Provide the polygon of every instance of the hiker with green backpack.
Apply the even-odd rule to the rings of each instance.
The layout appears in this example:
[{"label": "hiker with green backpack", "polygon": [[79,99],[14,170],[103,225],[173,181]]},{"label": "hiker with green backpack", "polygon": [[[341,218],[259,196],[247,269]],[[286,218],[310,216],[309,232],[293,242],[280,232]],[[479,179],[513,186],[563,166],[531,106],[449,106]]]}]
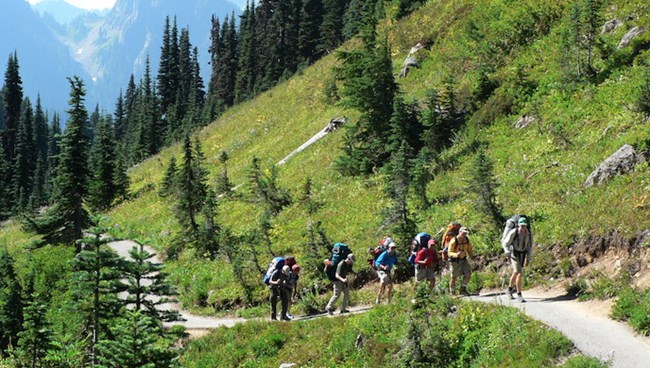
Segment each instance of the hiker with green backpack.
[{"label": "hiker with green backpack", "polygon": [[[523,269],[530,263],[532,256],[532,251],[533,239],[532,232],[529,227],[529,222],[526,216],[522,215],[517,215],[508,220],[502,241],[502,245],[505,255],[509,257],[513,270],[506,293],[510,299],[514,299],[513,293],[517,291],[519,302],[526,302],[522,295],[522,281]],[[516,217],[516,227],[514,226]]]},{"label": "hiker with green backpack", "polygon": [[353,272],[352,267],[357,258],[350,252],[344,260],[340,261],[336,267],[335,278],[333,281],[333,294],[326,307],[326,310],[331,316],[335,309],[335,304],[342,293],[343,295],[343,300],[340,312],[341,314],[350,312],[347,308],[349,301],[349,288],[348,275]]}]

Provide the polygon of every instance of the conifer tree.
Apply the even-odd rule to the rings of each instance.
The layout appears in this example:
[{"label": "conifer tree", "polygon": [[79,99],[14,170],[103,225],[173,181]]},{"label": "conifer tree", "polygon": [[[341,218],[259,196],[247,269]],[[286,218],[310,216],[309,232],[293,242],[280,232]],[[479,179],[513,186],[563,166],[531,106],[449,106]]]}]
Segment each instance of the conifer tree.
[{"label": "conifer tree", "polygon": [[197,217],[202,209],[206,191],[205,176],[203,176],[203,170],[197,162],[196,152],[194,152],[189,136],[186,135],[183,146],[183,160],[178,171],[177,182],[178,188],[177,201],[175,207],[175,214],[185,232],[191,234],[197,234],[198,230]]},{"label": "conifer tree", "polygon": [[318,51],[322,54],[327,54],[333,52],[343,41],[343,36],[342,32],[344,24],[343,20],[345,11],[348,4],[348,0],[323,0],[323,19],[320,26],[320,41],[318,47]]},{"label": "conifer tree", "polygon": [[0,219],[3,220],[11,215],[10,191],[10,187],[3,184],[8,180],[10,170],[9,168],[10,166],[6,160],[4,154],[0,152],[0,181],[3,185],[0,186]]},{"label": "conifer tree", "polygon": [[40,97],[38,97],[34,116],[34,137],[37,153],[32,193],[30,199],[30,208],[36,208],[47,203],[47,197],[48,195],[46,187],[48,168],[48,144],[49,128],[46,116],[42,109]]},{"label": "conifer tree", "polygon": [[23,305],[21,297],[22,289],[17,276],[13,259],[6,249],[0,249],[0,357],[5,355],[6,351],[9,346],[16,346],[18,342],[18,333],[22,330],[23,320]]},{"label": "conifer tree", "polygon": [[417,155],[423,146],[422,138],[424,130],[424,127],[421,121],[420,113],[416,101],[406,102],[401,96],[395,98],[393,106],[393,113],[390,120],[390,129],[389,146],[388,148],[390,152],[396,152],[400,147],[401,143],[405,141],[411,149],[412,154]]},{"label": "conifer tree", "polygon": [[45,191],[49,203],[51,204],[51,199],[59,160],[61,133],[59,114],[55,113],[52,118],[52,124],[48,136],[47,169]]},{"label": "conifer tree", "polygon": [[226,151],[222,151],[219,155],[219,160],[222,166],[222,170],[218,175],[216,181],[216,193],[227,197],[232,194],[232,190],[234,186],[230,180],[228,174],[228,170],[227,163],[229,156]]},{"label": "conifer tree", "polygon": [[323,0],[303,0],[300,11],[297,42],[299,62],[308,62],[317,60],[322,54],[322,50],[318,49],[321,34],[320,29],[323,19]]},{"label": "conifer tree", "polygon": [[115,159],[115,171],[113,179],[113,183],[115,191],[115,198],[120,202],[126,199],[129,193],[130,180],[127,173],[128,167],[127,163],[128,159],[126,154],[125,143],[117,143],[118,147],[123,147],[119,149]]},{"label": "conifer tree", "polygon": [[247,176],[249,188],[252,196],[252,201],[263,204],[270,215],[276,216],[286,207],[290,205],[292,201],[289,191],[287,189],[279,187],[277,182],[278,172],[277,166],[272,164],[268,171],[268,174],[263,173],[261,167],[259,158],[253,157]]},{"label": "conifer tree", "polygon": [[4,124],[5,128],[2,137],[2,143],[6,160],[13,163],[16,146],[23,97],[22,80],[20,76],[18,59],[16,51],[9,56],[4,77],[4,86],[2,90],[2,101],[4,113]]},{"label": "conifer tree", "polygon": [[218,207],[219,203],[215,193],[212,189],[208,189],[206,193],[203,209],[203,213],[204,225],[199,234],[196,246],[199,253],[205,255],[210,259],[213,260],[217,257],[220,247],[221,226],[217,223],[216,218],[218,211]]},{"label": "conifer tree", "polygon": [[466,184],[467,191],[472,194],[476,208],[491,220],[491,226],[500,227],[506,220],[503,214],[501,205],[497,202],[496,195],[496,191],[499,185],[497,180],[494,175],[492,162],[485,153],[484,149],[480,149],[471,162],[468,169]]},{"label": "conifer tree", "polygon": [[96,130],[100,122],[102,116],[99,110],[99,106],[100,105],[96,104],[95,108],[90,115],[88,120],[84,126],[84,133],[86,136],[88,142],[91,147],[94,141]]},{"label": "conifer tree", "polygon": [[48,366],[45,358],[51,347],[52,337],[52,332],[47,319],[47,304],[42,301],[42,297],[38,294],[30,295],[30,300],[24,308],[24,317],[23,330],[18,335],[20,340],[19,341],[15,359],[17,360],[18,366],[23,367],[35,368]]},{"label": "conifer tree", "polygon": [[239,30],[237,37],[238,41],[238,52],[237,56],[238,64],[235,88],[235,102],[242,102],[252,97],[257,82],[256,81],[258,66],[258,59],[257,52],[258,46],[255,8],[254,2],[250,2],[246,7],[241,16],[241,20]]},{"label": "conifer tree", "polygon": [[16,139],[16,145],[14,153],[13,172],[12,194],[15,201],[15,209],[19,212],[26,211],[33,188],[37,156],[36,143],[34,137],[34,118],[32,106],[29,98],[25,98],[18,128],[18,133]]},{"label": "conifer tree", "polygon": [[137,310],[128,312],[122,317],[116,319],[110,328],[111,334],[116,338],[102,340],[98,346],[98,366],[110,368],[140,368],[149,367],[164,368],[177,366],[177,352],[173,347],[174,341],[160,338],[164,333],[162,326],[152,318]]},{"label": "conifer tree", "polygon": [[61,151],[58,157],[57,174],[54,185],[52,200],[53,206],[49,208],[44,216],[34,220],[28,219],[27,228],[43,235],[43,243],[48,244],[64,244],[73,245],[75,240],[82,238],[82,232],[89,222],[89,216],[83,205],[87,193],[88,173],[88,144],[83,132],[83,126],[88,117],[84,104],[85,90],[83,82],[79,77],[69,78],[71,89],[70,107],[67,111],[70,117],[66,131],[62,138],[60,147]]},{"label": "conifer tree", "polygon": [[73,287],[79,310],[82,314],[89,333],[89,350],[88,363],[92,365],[97,364],[97,345],[104,336],[107,322],[116,317],[119,310],[120,302],[118,298],[118,293],[125,290],[125,286],[121,280],[124,276],[120,271],[121,258],[104,245],[112,241],[110,237],[104,236],[110,229],[102,225],[104,221],[101,216],[93,216],[91,220],[92,227],[86,229],[86,237],[77,241],[80,251],[73,260],[74,278]]},{"label": "conifer tree", "polygon": [[166,197],[172,195],[176,192],[177,188],[178,175],[176,163],[176,157],[172,156],[166,170],[158,192],[159,196]]},{"label": "conifer tree", "polygon": [[650,117],[650,67],[646,66],[644,70],[644,74],[642,79],[641,84],[638,90],[638,95],[636,105],[637,110],[641,113],[646,117]]},{"label": "conifer tree", "polygon": [[127,118],[124,100],[121,89],[119,96],[116,102],[114,115],[113,119],[114,123],[114,131],[116,142],[122,142],[125,137],[127,133],[128,128],[127,123]]},{"label": "conifer tree", "polygon": [[[176,97],[177,79],[177,70],[178,66],[177,61],[174,57],[177,53],[178,46],[172,38],[172,30],[169,16],[165,16],[165,21],[159,66],[157,78],[158,84],[158,93],[160,97],[160,103],[161,111],[166,112],[170,105],[174,103]],[[176,25],[174,19],[174,28]]]},{"label": "conifer tree", "polygon": [[131,259],[123,262],[121,266],[121,270],[126,280],[126,291],[128,295],[123,303],[132,310],[139,311],[159,322],[169,322],[181,320],[180,314],[175,310],[166,310],[159,308],[165,304],[175,302],[173,298],[177,293],[167,279],[167,275],[163,270],[164,268],[162,264],[154,261],[155,254],[149,252],[144,248],[145,244],[138,242],[138,245],[133,247],[129,252]]},{"label": "conifer tree", "polygon": [[359,33],[363,29],[366,27],[374,27],[376,23],[375,10],[376,0],[350,0],[349,4],[344,14],[344,24],[342,32],[344,41],[350,39]]},{"label": "conifer tree", "polygon": [[116,162],[117,156],[115,149],[115,140],[112,127],[109,123],[108,117],[102,117],[98,123],[96,130],[95,138],[90,151],[90,168],[91,170],[87,201],[91,208],[96,211],[100,211],[108,209],[111,205],[117,194],[117,189],[115,185],[117,172]]},{"label": "conifer tree", "polygon": [[324,273],[320,272],[322,265],[322,259],[328,255],[332,242],[326,234],[321,222],[317,217],[319,210],[323,207],[324,203],[316,198],[313,189],[312,179],[308,177],[302,187],[299,202],[304,209],[307,215],[307,221],[306,228],[302,235],[305,240],[304,245],[306,249],[304,263],[304,269],[310,271],[316,276],[325,277]]},{"label": "conifer tree", "polygon": [[381,167],[386,161],[389,155],[387,148],[390,129],[389,124],[392,113],[394,97],[398,90],[392,71],[392,65],[387,40],[377,46],[374,37],[374,29],[368,28],[364,38],[366,42],[364,49],[341,52],[339,56],[343,65],[338,71],[338,76],[343,82],[343,104],[347,107],[361,111],[361,115],[357,124],[350,127],[346,135],[343,150],[345,154],[337,159],[337,169],[341,172],[348,175],[354,175],[370,173],[375,168]]}]

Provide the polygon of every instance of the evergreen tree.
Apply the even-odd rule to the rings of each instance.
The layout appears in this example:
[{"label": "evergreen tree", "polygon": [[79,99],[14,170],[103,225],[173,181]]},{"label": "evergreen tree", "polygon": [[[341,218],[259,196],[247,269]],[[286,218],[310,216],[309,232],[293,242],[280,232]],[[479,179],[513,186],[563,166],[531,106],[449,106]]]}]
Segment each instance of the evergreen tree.
[{"label": "evergreen tree", "polygon": [[33,188],[37,156],[36,143],[34,137],[34,117],[31,103],[28,97],[23,101],[23,108],[18,128],[18,132],[14,154],[13,171],[12,195],[15,200],[15,209],[19,212],[26,211]]},{"label": "evergreen tree", "polygon": [[163,264],[154,261],[155,254],[150,253],[144,248],[144,244],[138,242],[138,246],[134,246],[129,252],[131,259],[122,263],[122,271],[127,283],[126,290],[128,294],[127,298],[124,300],[124,304],[132,310],[139,311],[159,322],[168,322],[181,320],[180,314],[175,310],[165,310],[160,307],[165,304],[175,302],[172,297],[176,295],[174,288],[167,280],[167,275],[163,270]]},{"label": "evergreen tree", "polygon": [[[166,15],[161,50],[160,61],[157,78],[158,84],[158,93],[160,97],[160,106],[162,111],[166,112],[169,107],[174,103],[176,97],[177,79],[177,70],[178,66],[177,61],[174,57],[177,55],[177,51],[178,46],[172,38],[172,31],[169,16]],[[176,25],[176,20],[174,20],[174,28]]]},{"label": "evergreen tree", "polygon": [[346,40],[350,39],[359,33],[363,29],[369,27],[375,28],[376,23],[375,12],[376,0],[350,0],[349,4],[344,14],[343,39]]},{"label": "evergreen tree", "polygon": [[406,142],[411,149],[414,155],[418,154],[423,146],[422,138],[424,131],[424,127],[421,121],[420,113],[416,101],[408,102],[404,101],[401,96],[395,97],[393,108],[393,113],[391,117],[390,124],[391,134],[389,138],[389,144],[388,148],[389,152],[395,152],[399,149],[402,142]]},{"label": "evergreen tree", "polygon": [[16,358],[19,367],[39,368],[49,366],[45,360],[48,351],[51,347],[52,337],[52,332],[46,317],[48,307],[47,304],[41,301],[41,294],[30,295],[30,300],[24,309],[24,317],[23,330],[18,334],[19,338],[18,348],[16,352]]},{"label": "evergreen tree", "polygon": [[302,187],[299,202],[304,209],[307,215],[307,223],[306,228],[302,235],[305,240],[304,245],[306,249],[304,260],[304,269],[314,274],[314,276],[324,278],[324,273],[320,271],[322,267],[322,259],[328,256],[332,242],[326,234],[321,221],[317,219],[317,214],[324,204],[314,196],[312,180],[308,177]]},{"label": "evergreen tree", "polygon": [[23,98],[22,80],[20,76],[17,53],[10,54],[4,78],[4,86],[2,90],[2,101],[4,113],[4,131],[2,137],[2,143],[6,160],[13,163],[16,147],[19,123],[21,114],[21,109]]},{"label": "evergreen tree", "polygon": [[96,211],[106,210],[110,207],[117,195],[116,181],[117,169],[116,165],[117,155],[115,148],[116,145],[112,127],[109,123],[108,117],[101,118],[96,128],[96,135],[90,151],[90,166],[91,172],[87,200],[90,208]]},{"label": "evergreen tree", "polygon": [[89,222],[89,216],[84,208],[83,203],[87,193],[88,173],[88,144],[83,132],[83,127],[88,117],[84,104],[85,90],[83,81],[77,77],[69,78],[71,89],[70,107],[67,111],[70,117],[66,131],[61,141],[59,160],[52,198],[53,206],[49,208],[44,216],[35,220],[28,220],[27,228],[43,235],[43,243],[48,244],[73,244],[75,240],[82,238],[82,232]]},{"label": "evergreen tree", "polygon": [[166,197],[172,195],[176,192],[177,188],[178,173],[176,163],[176,157],[172,156],[166,170],[162,181],[160,187],[158,194],[162,197]]},{"label": "evergreen tree", "polygon": [[291,204],[292,200],[289,192],[287,189],[279,187],[277,181],[278,173],[277,166],[272,164],[268,171],[268,174],[263,173],[260,164],[260,158],[254,157],[251,162],[251,166],[248,170],[248,183],[252,197],[252,201],[258,203],[262,203],[265,207],[268,213],[276,217],[283,209]]},{"label": "evergreen tree", "polygon": [[105,335],[107,323],[118,315],[121,303],[118,299],[118,293],[125,290],[125,285],[120,281],[124,276],[120,271],[121,258],[104,245],[113,240],[105,235],[110,229],[103,226],[103,219],[99,216],[94,216],[91,221],[92,227],[86,230],[86,236],[78,241],[80,251],[73,260],[74,278],[73,288],[78,305],[78,309],[83,316],[89,335],[89,350],[88,363],[92,365],[97,364],[97,346],[99,342]]},{"label": "evergreen tree", "polygon": [[9,346],[16,346],[19,332],[21,332],[23,323],[23,305],[21,297],[22,289],[17,276],[13,259],[6,249],[0,249],[0,357],[4,356]]},{"label": "evergreen tree", "polygon": [[228,170],[227,163],[229,156],[226,151],[222,151],[219,156],[219,160],[222,166],[222,170],[218,175],[216,181],[216,193],[227,197],[232,194],[232,190],[234,186],[230,180],[228,174]]},{"label": "evergreen tree", "polygon": [[98,362],[100,367],[113,368],[135,368],[154,367],[158,368],[175,367],[178,353],[173,347],[174,341],[160,338],[164,333],[162,326],[152,318],[136,310],[126,312],[125,316],[116,319],[110,328],[111,334],[116,338],[101,340],[97,348],[99,353]]},{"label": "evergreen tree", "polygon": [[215,192],[211,189],[207,189],[203,210],[204,225],[199,234],[196,246],[197,250],[200,254],[206,255],[209,259],[213,260],[217,257],[220,247],[221,226],[216,222],[216,218],[219,204]]},{"label": "evergreen tree", "polygon": [[3,185],[0,186],[0,220],[3,220],[11,215],[10,188],[4,184],[8,179],[10,170],[10,166],[6,160],[4,154],[0,153],[0,181]]},{"label": "evergreen tree", "polygon": [[49,130],[48,140],[47,165],[47,169],[45,191],[49,203],[51,204],[51,198],[53,191],[56,174],[59,161],[61,133],[59,114],[55,113],[52,119],[52,124]]},{"label": "evergreen tree", "polygon": [[102,116],[99,110],[99,106],[100,105],[96,104],[95,108],[91,114],[90,113],[89,119],[84,126],[84,133],[90,146],[93,144],[95,137],[96,130],[100,122]]},{"label": "evergreen tree", "polygon": [[496,201],[496,191],[499,184],[493,173],[493,163],[481,148],[470,164],[468,170],[466,184],[467,191],[473,195],[476,208],[491,220],[491,225],[498,229],[506,220],[503,214],[501,205]]},{"label": "evergreen tree", "polygon": [[344,24],[343,20],[345,11],[348,4],[348,0],[323,0],[323,19],[320,26],[320,41],[317,49],[320,54],[327,54],[334,51],[343,41],[343,36],[342,32]]},{"label": "evergreen tree", "polygon": [[238,41],[238,52],[237,56],[238,64],[235,88],[235,103],[241,102],[251,98],[253,95],[256,81],[258,66],[258,57],[257,52],[259,47],[257,37],[256,17],[254,3],[248,4],[241,16],[241,20],[239,30],[237,37]]},{"label": "evergreen tree", "polygon": [[636,104],[636,109],[646,117],[650,117],[650,67],[646,66],[644,70],[644,75],[639,89]]},{"label": "evergreen tree", "polygon": [[175,208],[175,214],[185,232],[189,234],[197,234],[198,230],[197,217],[202,209],[206,191],[205,177],[203,170],[197,162],[197,156],[193,149],[189,136],[186,136],[183,146],[183,161],[178,171],[177,182],[178,187],[177,202]]},{"label": "evergreen tree", "polygon": [[30,208],[36,208],[47,203],[48,194],[46,189],[48,170],[48,145],[49,129],[46,115],[42,109],[40,95],[37,100],[36,109],[34,115],[34,139],[37,150],[37,154],[34,177],[32,194],[30,198]]},{"label": "evergreen tree", "polygon": [[366,42],[365,49],[342,52],[339,56],[343,65],[338,71],[338,76],[343,82],[344,88],[342,92],[344,106],[361,111],[361,115],[357,124],[350,127],[346,135],[343,150],[345,154],[337,159],[337,169],[341,172],[348,175],[368,174],[385,163],[389,155],[387,148],[390,131],[389,123],[393,112],[393,101],[398,89],[392,73],[392,63],[390,57],[390,53],[386,40],[376,48],[371,31],[365,38]]},{"label": "evergreen tree", "polygon": [[[211,16],[211,29],[210,34],[211,44],[209,49],[211,70],[210,77],[208,84],[208,101],[211,111],[208,117],[210,121],[216,117],[218,113],[222,108],[222,102],[220,102],[217,96],[217,91],[219,87],[219,77],[220,79],[219,70],[220,66],[223,62],[224,41],[222,39],[222,33],[219,19],[214,15]],[[228,22],[228,18],[226,17],[224,24]]]},{"label": "evergreen tree", "polygon": [[122,94],[122,90],[121,90],[115,106],[114,119],[114,131],[116,142],[123,142],[128,130],[128,124],[126,112],[124,99]]},{"label": "evergreen tree", "polygon": [[322,50],[318,49],[321,34],[320,27],[323,21],[323,0],[303,0],[300,11],[297,42],[299,62],[308,62],[317,60],[322,54]]}]

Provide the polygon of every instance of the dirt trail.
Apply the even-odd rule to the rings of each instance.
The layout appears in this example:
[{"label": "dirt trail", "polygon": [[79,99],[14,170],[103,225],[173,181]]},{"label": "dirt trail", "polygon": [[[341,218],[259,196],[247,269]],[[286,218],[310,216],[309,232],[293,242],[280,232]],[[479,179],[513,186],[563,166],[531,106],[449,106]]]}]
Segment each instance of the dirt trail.
[{"label": "dirt trail", "polygon": [[610,302],[579,302],[564,295],[564,290],[556,289],[550,291],[536,290],[524,291],[525,303],[520,303],[515,300],[511,300],[501,293],[493,293],[470,297],[472,300],[499,304],[517,308],[533,318],[542,322],[559,331],[569,338],[583,354],[595,357],[601,360],[610,362],[611,366],[616,368],[641,367],[650,367],[650,338],[640,336],[634,333],[626,324],[609,319],[608,317]]}]

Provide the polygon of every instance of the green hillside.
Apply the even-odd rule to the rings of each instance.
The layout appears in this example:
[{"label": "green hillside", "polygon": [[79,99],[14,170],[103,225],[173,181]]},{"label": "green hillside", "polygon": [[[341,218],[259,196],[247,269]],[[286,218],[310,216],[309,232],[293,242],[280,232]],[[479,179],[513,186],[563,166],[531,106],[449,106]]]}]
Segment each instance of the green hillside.
[{"label": "green hillside", "polygon": [[[595,239],[614,233],[627,239],[650,227],[650,171],[647,164],[638,165],[634,172],[586,189],[582,183],[603,160],[627,143],[642,151],[649,149],[650,123],[638,103],[650,81],[650,32],[641,33],[628,45],[618,49],[619,40],[634,26],[650,27],[650,6],[643,1],[606,1],[593,18],[599,26],[587,38],[575,20],[574,4],[597,4],[589,1],[430,0],[411,15],[394,21],[396,3],[385,6],[389,18],[378,25],[378,39],[388,39],[396,75],[409,50],[419,42],[426,46],[416,54],[420,66],[398,81],[402,96],[423,106],[432,89],[448,97],[452,95],[463,122],[450,146],[428,165],[434,178],[427,184],[427,196],[433,205],[426,209],[411,208],[417,213],[418,229],[434,233],[454,219],[470,227],[481,265],[489,265],[473,281],[473,288],[500,286],[499,267],[503,264],[499,241],[500,230],[476,205],[476,194],[467,189],[471,164],[480,150],[493,164],[496,200],[505,216],[525,212],[533,217],[537,248],[528,279],[529,284],[567,275],[565,264],[554,258],[553,251],[591,237]],[[228,175],[235,185],[246,183],[252,157],[260,158],[265,171],[325,127],[331,118],[346,116],[353,125],[361,114],[329,100],[326,91],[336,80],[337,53],[333,53],[253,100],[235,106],[198,133],[212,187],[222,168],[218,158],[222,151],[228,152]],[[308,215],[298,199],[305,181],[311,178],[315,198],[323,204],[315,216],[332,242],[347,242],[356,253],[363,254],[386,233],[383,213],[390,201],[385,194],[385,173],[352,177],[340,175],[334,163],[341,154],[345,132],[343,128],[325,137],[278,168],[280,185],[289,189],[294,203],[270,220],[270,244],[262,238],[238,251],[247,256],[256,255],[264,268],[273,253],[304,256]],[[212,261],[190,249],[167,261],[168,272],[179,289],[183,307],[210,315],[253,306],[246,314],[262,314],[268,295],[251,258],[242,261],[243,276],[236,278],[224,253]],[[132,198],[109,211],[116,237],[148,240],[164,255],[181,229],[173,215],[170,200],[157,195],[170,157],[181,158],[181,145],[175,145],[129,170]],[[219,200],[219,222],[236,236],[258,233],[263,211],[260,205],[246,200],[246,189],[239,189],[239,196]],[[30,240],[13,225],[0,234],[0,242],[16,247]],[[601,34],[600,26],[614,17],[624,22],[620,28]],[[372,285],[357,292],[352,301],[371,301]],[[319,270],[309,268],[304,274],[304,286],[316,282]],[[514,124],[522,116],[534,116],[534,122],[520,130]],[[245,300],[243,283],[254,288],[252,300]],[[307,303],[320,304],[324,294],[297,307],[307,309]],[[358,39],[343,46],[349,50],[361,47]],[[393,353],[397,348],[393,339],[383,350]],[[216,341],[232,332],[221,331],[210,338]],[[350,365],[378,362],[366,357]],[[355,267],[368,268],[361,261]],[[337,81],[339,92],[344,83]]]}]

